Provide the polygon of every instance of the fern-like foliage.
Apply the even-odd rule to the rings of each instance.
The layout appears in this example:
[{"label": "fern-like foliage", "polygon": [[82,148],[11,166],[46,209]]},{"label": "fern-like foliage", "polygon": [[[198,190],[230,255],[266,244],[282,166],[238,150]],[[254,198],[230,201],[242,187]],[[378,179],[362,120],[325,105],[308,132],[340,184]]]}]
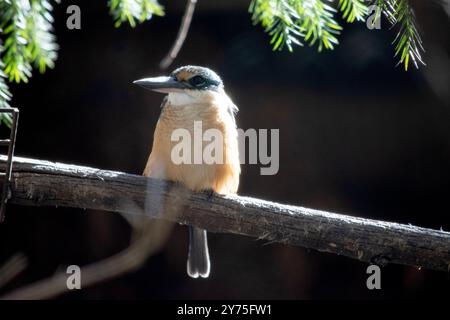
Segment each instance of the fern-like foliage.
[{"label": "fern-like foliage", "polygon": [[3,35],[5,38],[3,60],[5,64],[4,72],[8,77],[10,81],[21,82],[27,82],[31,75],[32,65],[35,65],[41,72],[45,71],[46,67],[53,67],[57,56],[57,51],[58,47],[56,43],[52,25],[53,19],[51,14],[52,6],[48,0],[4,0],[0,2],[0,27],[3,31]]},{"label": "fern-like foliage", "polygon": [[[6,82],[6,78],[11,82],[27,82],[31,75],[33,66],[39,69],[42,74],[48,67],[52,68],[57,57],[58,46],[53,31],[52,4],[47,0],[0,0],[0,40],[4,41],[3,49],[0,53],[0,106],[7,106],[11,97]],[[2,115],[0,121],[8,125],[12,123],[9,115]]]},{"label": "fern-like foliage", "polygon": [[303,35],[299,27],[295,22],[298,16],[294,9],[286,2],[282,1],[264,0],[252,0],[249,10],[252,14],[252,19],[254,24],[260,23],[264,29],[271,37],[270,43],[273,45],[274,50],[281,50],[286,46],[290,52],[293,50],[292,45],[302,45],[298,38],[305,36]]},{"label": "fern-like foliage", "polygon": [[[330,4],[331,0],[252,0],[249,9],[254,24],[260,24],[271,37],[271,44],[276,51],[287,47],[289,51],[293,51],[293,45],[301,45],[304,41],[312,45],[317,44],[318,50],[327,49],[333,49],[338,43],[338,37],[342,28],[335,20],[336,10]],[[399,64],[403,64],[406,71],[411,62],[417,67],[423,63],[421,54],[423,50],[422,41],[418,30],[413,11],[407,0],[335,0],[338,10],[346,22],[351,23],[356,21],[365,22],[368,17],[369,5],[376,4],[374,22],[380,19],[383,13],[393,26],[398,26],[398,33],[394,41],[395,55],[399,60]]]},{"label": "fern-like foliage", "polygon": [[[31,76],[33,67],[37,68],[42,74],[48,68],[53,68],[57,57],[58,46],[53,31],[52,5],[50,0],[0,0],[0,44],[4,44],[0,51],[0,107],[8,107],[11,96],[7,84],[7,79],[11,82],[27,82]],[[138,23],[148,20],[154,15],[164,16],[163,7],[155,0],[109,0],[108,5],[117,27],[126,21],[133,27]],[[11,117],[7,115],[0,115],[0,122],[11,126]],[[54,0],[58,4],[61,0]]]},{"label": "fern-like foliage", "polygon": [[318,42],[318,49],[320,52],[323,48],[328,49],[332,49],[339,43],[337,37],[342,29],[334,19],[334,14],[336,10],[321,0],[305,0],[301,1],[292,1],[292,4],[300,16],[300,21],[301,23],[300,28],[305,34],[305,41],[309,41],[311,46]]},{"label": "fern-like foliage", "polygon": [[339,8],[342,13],[343,18],[348,22],[351,23],[355,21],[365,21],[368,13],[368,7],[365,0],[339,0]]},{"label": "fern-like foliage", "polygon": [[127,22],[131,27],[135,27],[137,23],[141,23],[152,18],[153,15],[162,16],[164,15],[164,11],[163,7],[159,4],[157,0],[109,0],[108,4],[110,13],[113,17],[115,26],[118,27],[122,25],[122,23]]},{"label": "fern-like foliage", "polygon": [[317,44],[318,50],[327,49],[333,49],[334,45],[338,44],[337,36],[340,32],[341,28],[334,19],[334,15],[335,9],[321,0],[252,0],[249,10],[252,14],[252,20],[254,24],[260,24],[271,37],[271,43],[273,46],[274,50],[281,50],[285,45],[289,51],[293,51],[293,44],[300,45],[304,42],[308,42],[311,46]]},{"label": "fern-like foliage", "polygon": [[[321,51],[325,49],[333,49],[338,43],[338,37],[342,29],[335,19],[339,13],[345,21],[349,23],[366,21],[368,14],[368,6],[373,4],[377,5],[374,22],[383,14],[394,28],[398,28],[398,33],[393,42],[395,49],[395,55],[407,71],[411,63],[418,67],[423,63],[422,54],[424,50],[413,11],[407,0],[251,0],[249,9],[254,24],[260,24],[271,37],[270,42],[274,50],[281,50],[285,47],[291,52],[294,46],[307,43]],[[53,67],[56,59],[58,47],[53,31],[52,6],[50,0],[0,0],[0,46],[0,76],[0,107],[8,107],[11,96],[6,82],[27,82],[31,75],[33,66],[41,72]],[[157,0],[108,0],[108,6],[116,28],[127,22],[131,27],[150,19],[153,15],[164,16],[164,10]],[[9,116],[1,116],[0,123],[12,124]]]},{"label": "fern-like foliage", "polygon": [[56,39],[53,33],[53,16],[51,15],[52,7],[51,3],[46,0],[31,0],[31,7],[26,19],[28,34],[27,55],[29,60],[33,62],[35,67],[38,68],[41,73],[44,73],[47,67],[53,68],[57,57],[57,51],[59,47],[56,43]]},{"label": "fern-like foliage", "polygon": [[3,60],[5,65],[4,73],[8,76],[10,81],[14,81],[18,83],[22,81],[26,83],[31,75],[32,67],[28,58],[27,49],[28,40],[29,36],[27,27],[26,16],[30,9],[30,4],[28,1],[8,0],[0,1],[1,22],[0,27],[6,37],[4,44]]},{"label": "fern-like foliage", "polygon": [[[6,76],[3,71],[4,65],[0,58],[0,108],[8,108],[10,107],[9,102],[11,98],[11,94],[9,90],[8,86],[6,82]],[[0,113],[0,126],[3,122],[4,123],[9,127],[11,126],[12,122],[12,118],[10,114],[4,113]],[[3,50],[3,48],[0,44],[0,54]]]},{"label": "fern-like foliage", "polygon": [[[393,42],[395,49],[395,55],[399,60],[398,64],[403,64],[405,71],[407,71],[410,64],[412,62],[417,69],[420,64],[425,65],[422,56],[424,49],[422,42],[421,36],[418,30],[414,12],[407,0],[386,0],[379,4],[382,6],[384,13],[388,20],[394,27],[398,26],[398,32]],[[379,2],[382,0],[376,0]]]}]

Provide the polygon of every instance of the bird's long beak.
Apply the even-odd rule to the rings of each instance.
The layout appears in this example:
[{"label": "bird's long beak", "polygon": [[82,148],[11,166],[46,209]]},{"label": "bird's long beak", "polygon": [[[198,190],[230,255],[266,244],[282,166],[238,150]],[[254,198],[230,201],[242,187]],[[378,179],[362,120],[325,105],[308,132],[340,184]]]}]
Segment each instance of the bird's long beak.
[{"label": "bird's long beak", "polygon": [[136,84],[146,89],[158,92],[164,93],[168,93],[172,92],[181,91],[186,88],[186,85],[182,83],[171,77],[162,76],[160,77],[146,78],[134,81],[133,84]]}]

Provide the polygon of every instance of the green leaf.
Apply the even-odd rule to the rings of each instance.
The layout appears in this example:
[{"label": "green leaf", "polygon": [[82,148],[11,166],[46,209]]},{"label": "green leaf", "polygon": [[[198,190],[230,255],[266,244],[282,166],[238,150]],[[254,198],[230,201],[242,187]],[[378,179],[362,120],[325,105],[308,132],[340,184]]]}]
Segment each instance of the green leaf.
[{"label": "green leaf", "polygon": [[408,71],[410,62],[412,62],[416,68],[419,68],[419,64],[424,65],[425,64],[422,58],[422,53],[424,50],[421,37],[418,30],[414,12],[407,0],[387,0],[382,4],[383,6],[384,13],[393,26],[398,26],[398,32],[393,42],[394,46],[394,56],[399,58],[398,64],[403,64],[405,71]]},{"label": "green leaf", "polygon": [[[2,61],[0,59],[0,108],[8,108],[10,107],[9,102],[11,99],[11,94],[9,90],[8,86],[6,82],[6,76],[4,72],[3,71],[4,65]],[[9,114],[1,113],[0,116],[0,126],[2,123],[9,127],[11,127],[12,121],[11,115]],[[3,48],[0,44],[0,53],[2,53],[3,49]]]},{"label": "green leaf", "polygon": [[252,15],[253,25],[260,24],[271,37],[271,44],[275,50],[281,50],[285,45],[291,52],[293,49],[292,45],[302,45],[303,42],[307,42],[311,45],[317,44],[319,52],[324,48],[329,49],[333,49],[334,45],[338,43],[337,37],[342,29],[334,19],[335,9],[325,3],[325,0],[252,0],[248,10]]},{"label": "green leaf", "polygon": [[365,21],[368,13],[368,6],[363,2],[367,2],[364,0],[339,0],[339,8],[343,15],[343,17],[347,22],[351,23],[355,21],[355,20],[360,21]]},{"label": "green leaf", "polygon": [[108,4],[110,13],[113,17],[115,27],[120,27],[122,23],[127,22],[130,26],[134,28],[137,24],[151,19],[153,15],[162,16],[164,15],[164,11],[163,7],[159,4],[157,0],[109,0]]},{"label": "green leaf", "polygon": [[27,34],[27,41],[26,54],[28,59],[38,69],[40,73],[44,73],[47,67],[52,69],[57,58],[57,51],[59,47],[56,43],[56,39],[53,33],[53,18],[51,14],[52,6],[48,0],[31,0],[31,7],[26,19],[28,33]]},{"label": "green leaf", "polygon": [[10,0],[8,1],[0,1],[1,20],[0,24],[3,29],[3,33],[6,37],[4,48],[3,61],[5,65],[4,71],[9,80],[9,81],[22,82],[20,81],[27,82],[31,74],[31,70],[32,68],[27,53],[27,39],[28,31],[26,21],[26,17],[30,9],[30,1]]},{"label": "green leaf", "polygon": [[[294,45],[300,45],[305,41],[311,46],[316,46],[319,52],[325,49],[331,50],[339,44],[338,37],[342,29],[335,19],[336,10],[328,4],[332,0],[252,0],[249,7],[252,21],[254,25],[260,24],[271,37],[270,43],[274,50],[281,50],[285,45],[291,52]],[[382,13],[393,26],[399,26],[399,31],[393,42],[395,55],[408,71],[408,65],[412,62],[417,68],[419,64],[424,64],[421,54],[424,51],[420,34],[418,30],[413,11],[407,0],[339,0],[338,9],[344,19],[350,23],[357,21],[366,21],[369,12],[369,5],[376,5],[374,22],[379,20]]]}]

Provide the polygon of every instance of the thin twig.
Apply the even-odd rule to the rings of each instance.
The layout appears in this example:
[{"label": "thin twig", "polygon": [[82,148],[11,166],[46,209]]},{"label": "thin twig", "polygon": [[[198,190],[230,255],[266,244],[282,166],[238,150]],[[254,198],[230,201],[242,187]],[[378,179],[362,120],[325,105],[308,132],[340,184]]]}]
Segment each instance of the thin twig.
[{"label": "thin twig", "polygon": [[24,270],[27,266],[28,262],[26,256],[21,253],[17,253],[10,258],[0,269],[0,288],[4,287],[7,284],[11,281]]},{"label": "thin twig", "polygon": [[176,39],[169,52],[162,60],[160,63],[160,68],[164,70],[168,68],[171,65],[181,49],[188,33],[192,19],[194,13],[197,0],[188,0],[186,7],[178,33]]},{"label": "thin twig", "polygon": [[[172,228],[173,224],[162,220],[157,220],[149,219],[144,216],[139,216],[140,223],[134,219],[133,227],[134,226],[133,240],[129,247],[118,253],[108,258],[81,268],[81,289],[85,289],[96,284],[112,279],[137,270],[141,267],[150,256],[159,251],[166,242]],[[27,300],[50,299],[70,292],[67,285],[68,274],[64,272],[59,272],[53,276],[36,282],[17,289],[0,297],[0,300]],[[179,209],[182,205],[183,199],[189,196],[189,191],[181,189],[177,189],[173,195],[171,202],[165,214],[174,218],[179,214]]]},{"label": "thin twig", "polygon": [[[151,232],[145,233],[143,231],[139,238],[126,249],[113,256],[82,268],[80,273],[81,277],[81,288],[84,289],[91,286],[136,270],[145,262],[146,258],[154,252],[157,246],[151,247],[152,243],[149,240],[153,237]],[[59,272],[53,276],[39,281],[15,290],[0,297],[0,300],[32,300],[53,298],[66,293],[70,292],[66,283],[69,275],[64,272]],[[145,231],[150,227],[146,227],[141,230]]]}]

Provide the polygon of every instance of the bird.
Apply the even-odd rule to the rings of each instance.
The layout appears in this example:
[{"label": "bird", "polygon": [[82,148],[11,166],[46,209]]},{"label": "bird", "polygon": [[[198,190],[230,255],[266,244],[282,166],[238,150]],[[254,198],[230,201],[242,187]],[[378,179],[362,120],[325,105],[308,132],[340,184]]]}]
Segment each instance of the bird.
[{"label": "bird", "polygon": [[[210,192],[224,195],[237,193],[241,169],[240,168],[238,138],[235,116],[238,109],[224,89],[223,81],[217,73],[206,67],[189,65],[177,68],[170,75],[140,79],[132,83],[152,91],[166,94],[161,105],[161,112],[154,131],[152,148],[143,175],[149,177],[168,180],[178,183],[195,192]],[[175,163],[172,158],[172,150],[176,143],[170,138],[175,129],[184,129],[194,137],[194,125],[201,120],[202,130],[215,129],[221,134],[222,161],[215,163]],[[189,234],[189,245],[187,263],[187,274],[193,278],[209,278],[211,266],[207,237],[207,231],[195,226],[188,226]]]}]

